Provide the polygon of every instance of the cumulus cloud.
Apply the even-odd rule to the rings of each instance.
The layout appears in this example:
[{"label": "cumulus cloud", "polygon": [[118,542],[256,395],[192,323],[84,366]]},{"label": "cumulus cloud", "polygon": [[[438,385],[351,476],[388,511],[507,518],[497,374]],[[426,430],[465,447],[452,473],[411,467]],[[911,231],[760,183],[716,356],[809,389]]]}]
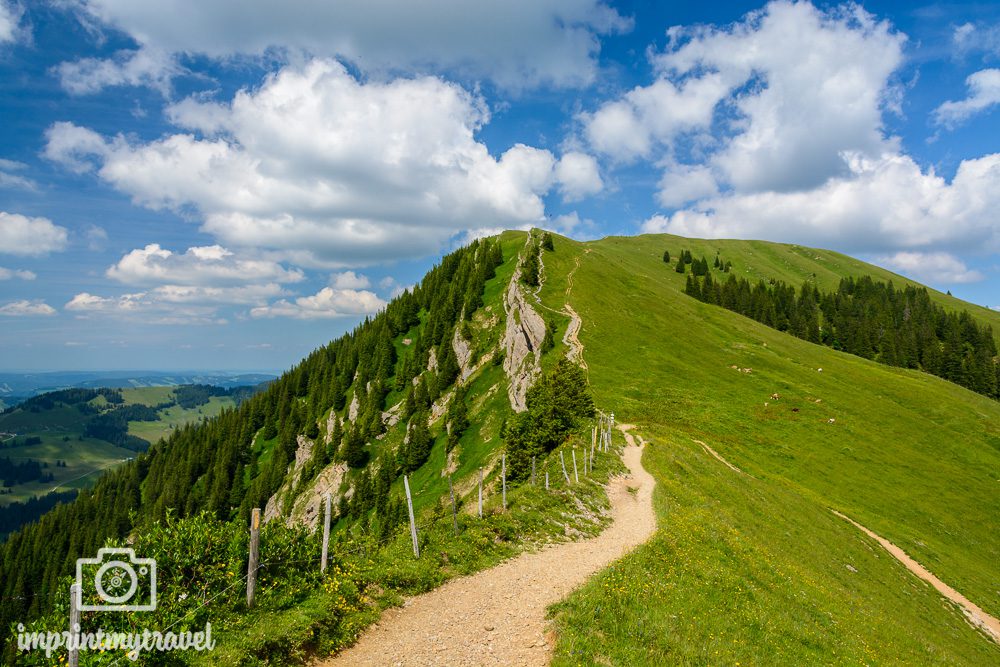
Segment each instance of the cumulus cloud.
[{"label": "cumulus cloud", "polygon": [[848,161],[849,175],[830,179],[820,187],[798,192],[766,192],[724,195],[706,199],[670,215],[657,215],[643,223],[643,232],[675,234],[707,238],[756,238],[798,242],[821,247],[845,247],[854,251],[883,252],[946,245],[967,250],[977,249],[1000,250],[1000,224],[993,213],[1000,204],[1000,153],[963,162],[950,183],[930,170],[924,171],[908,156],[888,153],[874,160],[856,155]]},{"label": "cumulus cloud", "polygon": [[123,50],[108,59],[87,58],[69,62],[64,62],[53,68],[63,88],[73,95],[81,95],[95,93],[107,87],[124,86],[147,86],[158,90],[166,96],[170,93],[172,79],[184,71],[170,54],[150,48],[142,48],[134,51]]},{"label": "cumulus cloud", "polygon": [[387,304],[372,292],[366,290],[340,289],[325,287],[314,295],[296,298],[294,301],[280,300],[268,306],[257,307],[251,310],[251,315],[256,318],[289,317],[299,319],[308,319],[331,318],[354,315],[374,314]]},{"label": "cumulus cloud", "polygon": [[[258,3],[250,13],[243,4],[224,0],[179,0],[169,3],[122,0],[71,0],[85,20],[116,28],[132,36],[143,49],[165,54],[194,54],[219,59],[289,52],[347,59],[369,74],[450,70],[471,80],[490,79],[504,87],[515,89],[542,84],[573,86],[590,84],[596,77],[599,36],[628,30],[632,23],[600,0],[515,0],[504,2],[468,2],[464,0],[438,0],[416,3],[397,0],[295,0],[283,3]],[[133,82],[145,83],[142,76]]]},{"label": "cumulus cloud", "polygon": [[0,188],[20,189],[34,191],[39,189],[38,184],[31,179],[18,173],[26,169],[27,165],[16,161],[4,159],[0,159]]},{"label": "cumulus cloud", "polygon": [[368,277],[362,274],[355,273],[354,271],[346,271],[331,275],[330,280],[330,285],[335,288],[342,289],[362,289],[370,287],[371,283]]},{"label": "cumulus cloud", "polygon": [[985,69],[976,72],[967,77],[966,82],[968,93],[965,99],[957,101],[948,101],[940,105],[934,112],[934,119],[937,124],[952,128],[963,122],[975,114],[983,112],[1000,103],[1000,69]]},{"label": "cumulus cloud", "polygon": [[68,234],[66,228],[54,224],[45,217],[31,217],[0,211],[0,253],[27,256],[36,256],[64,250],[67,244]]},{"label": "cumulus cloud", "polygon": [[41,300],[19,300],[0,305],[0,315],[14,317],[43,316],[51,316],[56,314],[56,310]]},{"label": "cumulus cloud", "polygon": [[198,286],[271,281],[282,283],[297,282],[304,279],[303,273],[295,269],[287,269],[273,261],[240,257],[220,245],[192,247],[182,254],[174,253],[158,244],[149,244],[143,248],[133,250],[122,257],[119,262],[107,270],[108,277],[126,284],[135,285],[164,284]]},{"label": "cumulus cloud", "polygon": [[[223,324],[228,321],[218,315],[218,305],[198,303],[208,296],[202,293],[200,299],[188,298],[173,293],[173,288],[168,288],[105,297],[86,292],[78,293],[64,306],[65,310],[75,313],[77,317],[86,319],[100,316],[113,317],[150,324],[179,325]],[[220,295],[237,292],[242,288],[175,288],[190,291],[187,296],[193,297],[198,290],[214,289],[222,291],[211,295],[213,300],[219,300]]]},{"label": "cumulus cloud", "polygon": [[597,180],[585,156],[569,153],[562,163],[549,151],[517,144],[495,159],[474,135],[490,118],[483,100],[458,86],[432,77],[361,83],[336,61],[314,60],[300,66],[290,66],[268,78],[258,90],[239,92],[229,104],[187,100],[169,110],[173,122],[187,131],[147,143],[134,143],[121,136],[107,139],[88,129],[61,122],[48,129],[45,156],[77,171],[97,170],[98,176],[146,207],[199,213],[203,229],[228,247],[250,247],[275,251],[303,265],[348,267],[437,252],[446,240],[468,229],[471,220],[479,227],[531,225],[544,220],[544,196],[557,186],[570,198],[594,191]]},{"label": "cumulus cloud", "polygon": [[603,184],[596,159],[592,156],[579,152],[571,151],[563,155],[555,166],[555,179],[559,184],[559,189],[565,202],[578,201],[588,196],[599,193],[603,188]]},{"label": "cumulus cloud", "polygon": [[[668,48],[651,56],[657,79],[581,117],[590,146],[620,162],[641,158],[664,162],[675,179],[665,177],[660,199],[674,205],[692,195],[711,193],[710,178],[741,192],[773,190],[786,191],[818,186],[829,178],[848,172],[843,155],[849,151],[877,155],[895,143],[883,137],[881,114],[892,101],[889,78],[902,61],[903,36],[854,5],[823,11],[810,4],[778,1],[747,15],[743,21],[724,27],[701,26],[671,28]],[[704,168],[686,172],[684,162],[689,159]]]},{"label": "cumulus cloud", "polygon": [[23,11],[18,5],[7,0],[0,0],[0,45],[17,41],[21,30],[19,26]]},{"label": "cumulus cloud", "polygon": [[13,279],[15,278],[28,281],[35,280],[37,276],[34,272],[27,270],[13,270],[2,267],[0,267],[0,281]]},{"label": "cumulus cloud", "polygon": [[955,284],[977,282],[983,280],[984,276],[981,272],[969,269],[964,262],[950,254],[941,252],[928,253],[916,252],[899,252],[894,254],[876,258],[877,263],[894,270],[902,274],[928,283],[945,284]]}]

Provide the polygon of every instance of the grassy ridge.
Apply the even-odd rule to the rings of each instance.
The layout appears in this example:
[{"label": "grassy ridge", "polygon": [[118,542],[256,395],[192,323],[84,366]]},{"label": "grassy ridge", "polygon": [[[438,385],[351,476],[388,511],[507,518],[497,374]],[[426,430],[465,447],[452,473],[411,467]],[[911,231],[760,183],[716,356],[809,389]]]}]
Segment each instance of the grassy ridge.
[{"label": "grassy ridge", "polygon": [[[647,620],[646,632],[692,643],[681,661],[714,662],[708,638],[736,648],[754,626],[750,621],[705,623],[704,617],[715,612],[710,581],[728,571],[760,580],[760,590],[743,602],[747,618],[769,619],[776,625],[724,659],[830,661],[843,655],[830,653],[847,625],[856,628],[855,656],[863,645],[879,661],[895,661],[902,647],[918,662],[937,662],[935,645],[952,661],[974,663],[983,650],[996,661],[1000,653],[932,595],[924,608],[908,602],[924,586],[880,553],[882,569],[857,566],[856,575],[845,568],[860,552],[873,553],[853,528],[827,514],[833,506],[897,544],[941,578],[992,614],[1000,614],[1000,592],[996,588],[1000,559],[998,472],[1000,468],[1000,404],[923,373],[890,368],[804,342],[722,309],[697,302],[682,293],[684,277],[662,262],[663,249],[713,257],[717,247],[736,271],[795,282],[815,272],[821,285],[834,285],[841,275],[884,274],[867,265],[822,251],[752,242],[683,241],[669,237],[648,236],[581,244],[557,239],[557,251],[546,255],[545,303],[558,309],[564,301],[568,275],[580,258],[569,300],[585,321],[581,337],[596,399],[600,404],[617,406],[622,420],[636,423],[670,454],[651,455],[647,467],[660,482],[656,503],[662,525],[654,542],[625,561],[655,564],[652,579],[670,579],[671,568],[686,568],[692,575],[671,580],[669,595],[657,599],[683,618],[701,618],[685,635],[660,615]],[[615,590],[591,586],[571,598],[560,617],[563,657],[584,639],[580,624],[586,609],[621,603]],[[678,484],[678,466],[718,466],[718,473],[733,474],[694,445],[691,438],[705,440],[730,461],[760,479],[739,495],[704,471]],[[809,604],[841,625],[820,623],[811,631],[826,639],[786,640],[798,636],[800,623],[782,589],[808,581],[827,594],[812,597]],[[929,623],[898,623],[889,631],[869,621],[853,623],[861,603],[881,598],[886,619],[930,619]],[[760,553],[780,554],[776,567],[787,574],[787,580],[755,576]],[[601,650],[631,642],[625,627],[605,629]],[[781,538],[796,524],[809,549],[795,549]],[[711,500],[713,520],[677,521],[681,516],[694,515]],[[639,618],[655,613],[636,604],[621,613]],[[886,586],[910,592],[905,599],[883,597]],[[684,555],[664,550],[664,544],[686,545]],[[729,530],[741,536],[738,549],[730,542]],[[975,313],[985,322],[996,318],[989,311]],[[850,590],[839,580],[852,575]],[[757,499],[752,512],[746,494]]]}]

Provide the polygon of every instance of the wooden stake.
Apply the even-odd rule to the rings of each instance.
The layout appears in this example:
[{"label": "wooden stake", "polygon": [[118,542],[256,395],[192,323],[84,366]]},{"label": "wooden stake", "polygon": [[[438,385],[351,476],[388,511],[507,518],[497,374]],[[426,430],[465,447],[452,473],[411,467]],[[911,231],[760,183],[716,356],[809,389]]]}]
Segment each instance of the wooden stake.
[{"label": "wooden stake", "polygon": [[410,528],[413,550],[415,558],[419,558],[419,548],[417,532],[410,490],[407,476],[404,474],[404,488],[406,494],[409,518]]},{"label": "wooden stake", "polygon": [[249,555],[247,581],[247,604],[248,608],[253,608],[255,598],[256,578],[259,561],[260,519],[261,513],[260,508],[253,508],[251,514]]},{"label": "wooden stake", "polygon": [[[70,588],[70,611],[69,626],[70,635],[77,635],[80,631],[80,610],[79,608],[80,584],[72,584]],[[70,649],[69,653],[68,662],[69,667],[78,667],[79,663],[79,649],[78,642],[74,641],[74,647]]]},{"label": "wooden stake", "polygon": [[562,469],[567,485],[571,483],[567,471],[565,464],[564,456],[563,454],[563,450],[560,450],[560,458]]},{"label": "wooden stake", "polygon": [[325,508],[323,534],[321,564],[321,572],[325,572],[328,563],[329,543],[331,521],[332,505],[332,501],[331,494],[327,493],[325,496]]},{"label": "wooden stake", "polygon": [[478,514],[481,519],[483,515],[483,475],[482,466],[479,469],[479,476],[478,499]]},{"label": "wooden stake", "polygon": [[575,447],[571,452],[573,464],[574,472],[574,478],[576,483],[579,483],[579,479],[578,472],[577,463],[575,455]]},{"label": "wooden stake", "polygon": [[545,486],[546,490],[549,490],[549,474],[547,470],[546,469],[545,476]]},{"label": "wooden stake", "polygon": [[536,482],[536,457],[532,456],[532,465],[531,484],[534,486]]},{"label": "wooden stake", "polygon": [[457,512],[457,505],[452,483],[452,479],[449,474],[449,490],[450,494],[453,513],[453,521],[454,533],[457,538],[458,535]]},{"label": "wooden stake", "polygon": [[507,508],[506,477],[505,454],[506,453],[502,453],[502,505],[504,510],[508,509]]}]

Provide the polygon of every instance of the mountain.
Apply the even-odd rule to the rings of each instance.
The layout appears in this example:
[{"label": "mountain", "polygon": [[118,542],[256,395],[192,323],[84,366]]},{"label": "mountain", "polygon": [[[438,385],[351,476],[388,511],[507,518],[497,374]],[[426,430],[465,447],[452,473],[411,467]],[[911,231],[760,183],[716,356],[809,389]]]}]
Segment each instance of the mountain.
[{"label": "mountain", "polygon": [[[995,355],[1000,316],[835,252],[763,242],[699,240],[657,235],[579,242],[538,232],[509,232],[449,254],[419,284],[348,335],[320,348],[253,398],[199,426],[182,429],[9,539],[0,552],[0,609],[5,623],[26,615],[43,618],[67,590],[69,563],[111,539],[148,547],[213,600],[231,632],[226,655],[266,655],[297,642],[334,650],[378,616],[364,596],[383,605],[510,554],[522,537],[573,533],[578,516],[594,514],[586,488],[548,494],[527,483],[533,461],[556,472],[566,443],[588,444],[593,408],[613,412],[650,442],[642,462],[658,481],[654,501],[660,526],[653,538],[555,607],[556,664],[915,663],[990,664],[1000,652],[961,615],[833,509],[889,540],[988,613],[998,615],[1000,422]],[[264,511],[266,561],[289,563],[267,572],[271,604],[251,613],[221,573],[245,570],[245,527],[253,507]],[[512,508],[477,521],[463,519],[457,538],[446,518],[449,489],[473,507],[480,468],[495,491],[502,451],[511,486]],[[333,496],[339,572],[333,580],[316,578],[316,528],[326,493]],[[707,302],[690,294],[694,263],[718,285],[747,279],[751,317],[720,287]],[[401,485],[406,473],[424,535],[427,557],[410,560]],[[213,612],[171,601],[161,617],[191,623]]]}]

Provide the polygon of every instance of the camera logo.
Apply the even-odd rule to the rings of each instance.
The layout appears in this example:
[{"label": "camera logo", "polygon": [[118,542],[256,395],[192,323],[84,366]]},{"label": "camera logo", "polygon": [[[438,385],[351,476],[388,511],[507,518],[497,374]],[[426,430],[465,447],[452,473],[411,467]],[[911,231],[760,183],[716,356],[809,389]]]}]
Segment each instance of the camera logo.
[{"label": "camera logo", "polygon": [[100,548],[96,558],[79,558],[76,564],[77,603],[80,611],[154,611],[156,607],[156,560],[137,558],[132,548]]}]

